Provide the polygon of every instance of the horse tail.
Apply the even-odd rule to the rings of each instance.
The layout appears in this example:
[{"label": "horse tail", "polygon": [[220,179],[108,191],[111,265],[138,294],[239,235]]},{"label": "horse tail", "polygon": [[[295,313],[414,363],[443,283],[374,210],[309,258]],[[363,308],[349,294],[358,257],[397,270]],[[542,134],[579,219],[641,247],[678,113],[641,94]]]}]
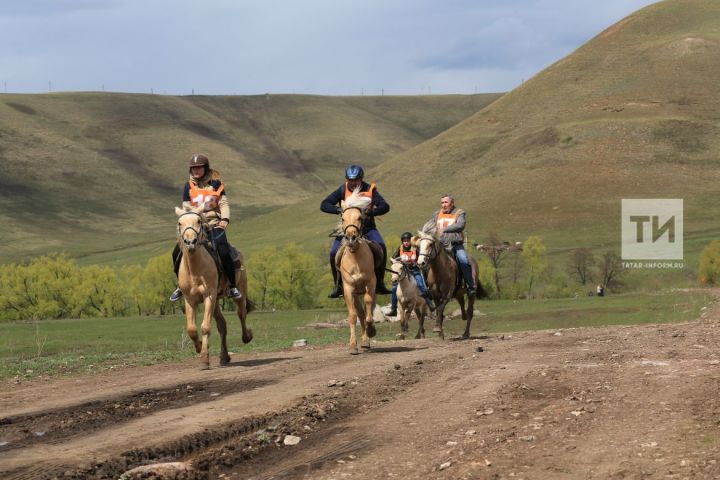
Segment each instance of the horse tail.
[{"label": "horse tail", "polygon": [[479,279],[477,279],[476,284],[476,298],[480,299],[481,298],[487,298],[488,296],[487,292],[484,288],[482,284]]}]

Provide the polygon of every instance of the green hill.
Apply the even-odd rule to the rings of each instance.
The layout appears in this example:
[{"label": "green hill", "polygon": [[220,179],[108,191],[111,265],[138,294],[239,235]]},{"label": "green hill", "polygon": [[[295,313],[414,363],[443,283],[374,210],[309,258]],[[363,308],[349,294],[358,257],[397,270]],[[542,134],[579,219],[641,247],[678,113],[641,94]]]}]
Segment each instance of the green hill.
[{"label": "green hill", "polygon": [[104,251],[99,261],[131,262],[165,250],[174,235],[173,206],[179,204],[181,187],[187,176],[186,161],[194,152],[208,153],[213,166],[223,173],[236,218],[244,219],[318,194],[337,183],[337,171],[348,163],[357,162],[372,167],[432,137],[486,106],[500,95],[395,97],[328,97],[293,95],[268,95],[239,97],[171,96],[94,93],[32,95],[0,95],[0,159],[4,167],[0,185],[0,219],[5,227],[0,234],[0,262],[14,261],[50,251],[62,250],[81,257]]},{"label": "green hill", "polygon": [[[577,246],[620,250],[620,207],[622,198],[684,198],[686,263],[694,259],[703,245],[720,235],[720,204],[717,200],[720,175],[720,97],[717,92],[720,64],[720,2],[709,0],[668,0],[646,7],[615,24],[575,51],[460,124],[378,166],[371,174],[393,207],[382,228],[386,237],[420,226],[437,206],[442,192],[453,192],[460,207],[467,209],[471,239],[481,241],[493,230],[509,240],[521,240],[532,234],[541,234],[552,253],[560,254]],[[270,241],[259,226],[264,222],[281,224],[301,242],[322,242],[319,228],[308,228],[303,223],[310,214],[326,231],[333,222],[316,211],[319,198],[292,209],[297,223],[285,209],[249,222],[240,238],[248,245]]]}]

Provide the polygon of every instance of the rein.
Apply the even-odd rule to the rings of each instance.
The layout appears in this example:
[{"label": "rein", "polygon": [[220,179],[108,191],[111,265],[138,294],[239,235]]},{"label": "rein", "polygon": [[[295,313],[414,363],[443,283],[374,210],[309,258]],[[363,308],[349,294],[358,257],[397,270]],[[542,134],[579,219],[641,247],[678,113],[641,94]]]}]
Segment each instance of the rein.
[{"label": "rein", "polygon": [[[184,228],[181,232],[178,226],[179,242],[183,239],[185,232],[189,230],[195,233],[198,239],[198,243],[201,244],[206,241],[203,234],[204,232],[204,228],[197,230],[191,226],[189,226]],[[200,214],[193,212],[186,212],[177,217],[178,219],[186,215],[195,215],[199,217],[201,222],[201,226],[205,227],[205,223],[203,222],[203,218]]]},{"label": "rein", "polygon": [[[438,251],[436,247],[436,243],[434,239],[429,249],[431,253],[418,253],[418,261],[422,256],[427,257],[428,261],[428,263],[437,258],[439,252]],[[427,239],[422,239],[421,238],[420,243],[424,241],[431,241],[431,240]]]},{"label": "rein", "polygon": [[350,228],[356,228],[358,232],[358,236],[362,236],[361,234],[364,222],[364,213],[362,209],[358,207],[349,207],[342,210],[341,217],[346,211],[354,209],[359,211],[361,215],[360,220],[360,224],[359,226],[352,224],[347,225],[343,229],[343,236],[347,239],[347,230]]}]

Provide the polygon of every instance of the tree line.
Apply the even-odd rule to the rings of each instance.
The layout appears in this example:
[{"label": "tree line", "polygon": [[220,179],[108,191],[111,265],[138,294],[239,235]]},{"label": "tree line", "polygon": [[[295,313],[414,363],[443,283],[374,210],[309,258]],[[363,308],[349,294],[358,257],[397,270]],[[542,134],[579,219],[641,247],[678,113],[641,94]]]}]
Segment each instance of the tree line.
[{"label": "tree line", "polygon": [[[176,314],[182,310],[183,302],[171,303],[167,297],[175,289],[176,281],[169,252],[150,259],[145,264],[116,267],[95,265],[83,266],[65,254],[54,254],[38,257],[28,262],[0,265],[0,320],[20,320],[54,318],[109,317]],[[480,280],[492,298],[515,298],[564,297],[585,294],[590,282],[597,282],[611,290],[621,287],[623,272],[619,256],[611,251],[597,257],[588,248],[571,251],[563,268],[548,260],[545,246],[540,237],[531,236],[523,244],[521,249],[497,249],[483,253],[473,252],[479,263]],[[280,309],[285,310],[338,306],[338,302],[326,297],[332,281],[327,265],[327,249],[311,254],[294,243],[283,248],[269,247],[256,252],[248,258],[247,265],[251,300],[262,310]],[[394,251],[400,240],[389,239],[388,252]],[[491,235],[491,245],[503,245],[496,235]]]}]

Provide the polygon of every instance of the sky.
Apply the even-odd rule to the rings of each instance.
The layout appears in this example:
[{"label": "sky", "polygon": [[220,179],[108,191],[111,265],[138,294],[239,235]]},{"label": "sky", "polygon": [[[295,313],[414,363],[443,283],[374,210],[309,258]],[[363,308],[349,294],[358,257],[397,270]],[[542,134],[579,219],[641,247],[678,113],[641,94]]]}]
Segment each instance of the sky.
[{"label": "sky", "polygon": [[184,95],[193,93],[211,95],[229,94],[296,93],[327,95],[402,95],[499,92],[508,91],[585,43],[604,29],[653,0],[175,0],[8,0],[0,2],[0,93],[38,93],[52,91],[111,91]]}]

